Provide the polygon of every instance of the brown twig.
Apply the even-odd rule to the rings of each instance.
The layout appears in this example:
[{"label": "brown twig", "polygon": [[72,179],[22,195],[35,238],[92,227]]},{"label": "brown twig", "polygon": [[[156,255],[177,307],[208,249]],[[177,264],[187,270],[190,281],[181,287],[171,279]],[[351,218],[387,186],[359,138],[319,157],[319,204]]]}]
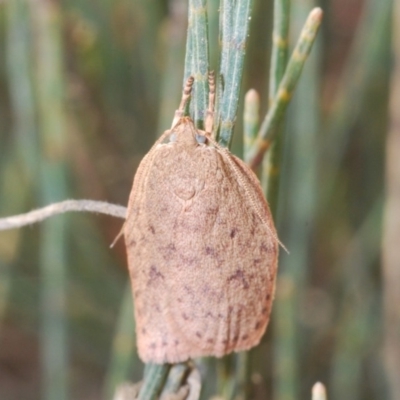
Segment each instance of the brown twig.
[{"label": "brown twig", "polygon": [[61,202],[51,204],[45,207],[22,214],[4,218],[0,218],[0,230],[5,230],[18,228],[35,223],[39,222],[49,217],[64,213],[73,211],[78,212],[92,212],[110,215],[118,218],[125,219],[126,213],[126,207],[105,202],[89,200],[66,200]]}]

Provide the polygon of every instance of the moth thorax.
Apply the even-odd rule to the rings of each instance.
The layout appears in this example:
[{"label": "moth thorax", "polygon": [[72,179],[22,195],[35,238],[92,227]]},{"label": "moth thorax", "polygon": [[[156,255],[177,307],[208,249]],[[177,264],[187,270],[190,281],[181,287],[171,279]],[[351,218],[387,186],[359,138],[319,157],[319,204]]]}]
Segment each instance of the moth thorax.
[{"label": "moth thorax", "polygon": [[192,122],[190,121],[185,120],[184,122],[177,126],[178,127],[174,130],[172,135],[174,136],[173,140],[180,144],[184,145],[188,145],[190,146],[195,145],[200,141],[196,140],[199,135]]}]

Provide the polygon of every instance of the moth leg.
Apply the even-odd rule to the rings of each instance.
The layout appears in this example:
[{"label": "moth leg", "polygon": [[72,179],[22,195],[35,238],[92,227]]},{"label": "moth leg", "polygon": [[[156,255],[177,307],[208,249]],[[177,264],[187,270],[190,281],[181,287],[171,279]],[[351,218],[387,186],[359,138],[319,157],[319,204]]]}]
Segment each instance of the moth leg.
[{"label": "moth leg", "polygon": [[206,113],[205,124],[205,131],[210,134],[212,134],[213,130],[214,115],[215,99],[215,75],[214,71],[210,71],[208,76],[209,88],[209,99],[208,108]]},{"label": "moth leg", "polygon": [[186,104],[190,97],[194,81],[194,77],[193,76],[189,76],[185,85],[183,92],[181,101],[179,107],[175,112],[174,117],[171,128],[172,129],[176,124],[184,115],[185,108]]}]

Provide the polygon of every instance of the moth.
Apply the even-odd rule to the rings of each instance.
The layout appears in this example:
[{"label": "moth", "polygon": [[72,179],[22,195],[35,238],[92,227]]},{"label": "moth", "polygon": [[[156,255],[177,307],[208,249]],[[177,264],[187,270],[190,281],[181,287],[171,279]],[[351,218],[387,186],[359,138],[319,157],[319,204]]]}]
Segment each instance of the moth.
[{"label": "moth", "polygon": [[268,324],[275,288],[279,242],[268,205],[256,176],[245,163],[220,146],[212,137],[215,93],[214,74],[209,75],[209,102],[204,131],[196,128],[191,118],[184,116],[185,105],[189,100],[194,79],[190,77],[186,83],[180,105],[175,114],[171,128],[163,133],[139,165],[129,199],[127,217],[123,230],[126,244],[130,277],[133,291],[138,351],[141,359],[147,363],[175,363],[202,356],[222,356],[234,351],[246,350],[258,344]]}]

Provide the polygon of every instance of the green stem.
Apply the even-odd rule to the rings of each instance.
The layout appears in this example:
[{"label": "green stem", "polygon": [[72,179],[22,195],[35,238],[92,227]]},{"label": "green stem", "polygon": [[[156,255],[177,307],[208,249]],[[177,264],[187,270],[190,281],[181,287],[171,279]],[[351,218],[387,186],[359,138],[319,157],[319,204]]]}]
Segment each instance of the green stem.
[{"label": "green stem", "polygon": [[[41,178],[40,183],[40,192],[41,202],[48,204],[68,198],[67,183],[66,143],[67,121],[64,105],[65,98],[63,68],[63,52],[61,26],[61,13],[58,3],[45,0],[40,0],[32,3],[31,14],[35,22],[36,58],[36,69],[35,73],[38,107],[38,118],[42,160],[40,167]],[[67,268],[66,251],[67,229],[64,215],[45,221],[42,226],[42,243],[40,251],[40,263],[43,283],[41,299],[42,317],[42,330],[41,343],[43,374],[44,394],[43,398],[64,400],[68,399],[67,388],[68,363],[66,308],[66,272]]]},{"label": "green stem", "polygon": [[250,166],[254,169],[259,165],[265,152],[270,146],[278,131],[280,125],[301,74],[305,62],[309,54],[316,37],[319,28],[321,23],[323,14],[321,8],[315,8],[309,15],[289,62],[282,80],[279,86],[277,94],[261,126],[258,136],[257,143],[252,153]]},{"label": "green stem", "polygon": [[273,30],[273,44],[271,54],[270,79],[269,94],[269,100],[272,102],[278,90],[278,88],[284,74],[286,68],[288,51],[288,39],[290,19],[290,6],[291,0],[274,0],[274,7]]},{"label": "green stem", "polygon": [[371,208],[362,224],[351,240],[342,251],[342,256],[333,270],[342,272],[342,280],[343,294],[338,322],[336,323],[337,341],[336,348],[333,356],[331,369],[332,377],[331,389],[333,398],[361,398],[360,388],[362,384],[362,359],[367,356],[369,350],[374,346],[373,339],[377,333],[373,327],[377,326],[376,315],[377,294],[372,279],[374,262],[379,258],[381,231],[377,227],[381,224],[383,198],[379,197]]},{"label": "green stem", "polygon": [[249,373],[250,362],[249,357],[249,351],[244,351],[246,352],[241,352],[235,355],[235,364],[234,387],[233,392],[234,394],[233,399],[243,399],[243,400],[248,398],[248,390],[250,374]]},{"label": "green stem", "polygon": [[[6,43],[5,54],[7,65],[7,74],[12,116],[12,125],[11,132],[14,140],[1,146],[1,169],[0,182],[1,214],[17,214],[27,207],[27,202],[38,172],[38,150],[32,77],[31,72],[32,67],[30,25],[28,7],[25,0],[16,0],[5,3],[6,19]],[[20,248],[21,230],[16,230],[2,236],[2,246],[0,246],[0,269],[1,273],[0,286],[0,328],[4,326],[3,321],[9,312],[10,297],[15,289],[13,278],[16,271],[13,263]]]},{"label": "green stem", "polygon": [[[280,273],[278,279],[278,287],[289,283],[293,289],[285,297],[278,296],[274,305],[276,314],[289,322],[284,326],[274,319],[274,365],[277,372],[274,381],[274,399],[292,399],[297,397],[301,379],[301,370],[299,369],[301,352],[298,350],[306,348],[307,342],[303,340],[302,331],[297,322],[296,316],[300,312],[299,303],[307,293],[306,282],[311,262],[310,257],[310,243],[315,213],[316,157],[315,150],[319,128],[319,113],[318,100],[319,96],[318,73],[319,61],[317,52],[313,51],[304,69],[292,103],[291,115],[286,126],[287,138],[282,156],[282,165],[285,171],[279,182],[279,193],[291,193],[283,199],[279,198],[279,207],[276,207],[277,199],[273,203],[277,209],[276,218],[280,227],[281,239],[296,257],[292,257],[285,253],[280,256]],[[308,12],[314,6],[315,0],[306,0],[300,3],[293,4],[291,13],[292,17],[291,28],[297,38]]]},{"label": "green stem", "polygon": [[[270,80],[269,99],[269,103],[271,104],[277,93],[287,65],[288,51],[288,42],[290,19],[290,12],[291,0],[274,0],[274,7],[273,32],[273,42],[271,54]],[[279,187],[279,181],[282,149],[284,139],[281,125],[277,130],[277,136],[267,158],[263,159],[263,164],[261,178],[261,183],[265,194],[269,202],[272,213],[276,216]]]},{"label": "green stem", "polygon": [[247,164],[250,160],[250,152],[255,142],[257,136],[259,125],[259,112],[260,100],[259,95],[256,90],[250,89],[246,94],[244,104],[244,116],[243,120],[244,124],[244,135],[243,139],[244,145],[244,160]]},{"label": "green stem", "polygon": [[366,0],[364,10],[350,51],[350,55],[343,72],[330,114],[323,125],[329,127],[321,136],[324,146],[320,156],[324,164],[323,181],[327,183],[323,188],[323,197],[320,202],[321,208],[325,210],[327,202],[332,198],[332,193],[341,161],[345,152],[354,125],[363,107],[363,99],[377,68],[381,68],[384,48],[381,44],[386,41],[388,27],[391,22],[392,12],[392,0],[384,0],[377,2],[373,0]]},{"label": "green stem", "polygon": [[7,70],[9,81],[10,93],[13,109],[13,116],[14,130],[17,140],[17,148],[20,154],[19,160],[24,166],[24,172],[27,176],[27,182],[32,182],[36,176],[37,171],[38,159],[37,133],[36,131],[34,97],[31,76],[31,71],[32,65],[30,58],[31,43],[28,19],[28,8],[25,0],[16,0],[7,3],[6,9],[7,13]]},{"label": "green stem", "polygon": [[105,398],[111,398],[118,384],[119,384],[125,381],[129,378],[129,371],[132,360],[133,353],[136,347],[135,343],[136,339],[135,332],[135,322],[133,316],[133,311],[132,292],[130,283],[128,283],[123,296],[122,303],[112,346],[112,356],[109,371],[106,378],[105,391]]},{"label": "green stem", "polygon": [[168,375],[167,381],[164,386],[160,397],[176,394],[179,390],[182,385],[185,376],[186,376],[189,369],[187,363],[180,363],[172,366]]},{"label": "green stem", "polygon": [[192,100],[193,106],[193,117],[196,127],[201,129],[204,128],[204,121],[205,115],[208,105],[208,75],[209,71],[208,50],[207,17],[207,13],[206,0],[189,0],[189,23],[190,31],[188,38],[189,49],[191,49],[192,59],[190,64],[190,59],[187,59],[188,65],[191,65],[191,75],[195,77],[193,88]]},{"label": "green stem", "polygon": [[153,400],[157,399],[158,395],[161,391],[171,367],[171,364],[161,364],[163,365],[155,364],[146,364],[145,372],[144,377],[144,381],[139,394],[138,400]]},{"label": "green stem", "polygon": [[[222,81],[222,92],[219,96],[219,117],[220,121],[219,144],[225,147],[229,147],[231,142],[237,112],[243,69],[245,50],[251,12],[252,0],[237,0],[235,5],[233,6],[231,1],[225,0],[223,3],[223,13],[221,17],[222,24],[221,28],[222,34],[222,49],[221,56],[220,77]],[[233,25],[233,29],[229,28]]]},{"label": "green stem", "polygon": [[182,91],[188,79],[191,75],[193,70],[193,42],[193,19],[191,15],[192,10],[189,6],[188,13],[188,27],[186,41],[185,57],[184,70],[183,82],[182,87]]}]

